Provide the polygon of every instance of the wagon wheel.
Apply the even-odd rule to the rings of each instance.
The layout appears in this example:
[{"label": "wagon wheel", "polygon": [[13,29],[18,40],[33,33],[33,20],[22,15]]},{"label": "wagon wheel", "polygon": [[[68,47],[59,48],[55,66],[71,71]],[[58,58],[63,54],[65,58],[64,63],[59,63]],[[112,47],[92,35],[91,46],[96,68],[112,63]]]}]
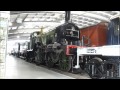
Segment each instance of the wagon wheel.
[{"label": "wagon wheel", "polygon": [[98,58],[93,58],[93,60],[92,58],[86,66],[86,70],[89,75],[92,79],[98,79],[102,78],[103,74],[103,68],[102,63],[102,59]]},{"label": "wagon wheel", "polygon": [[68,73],[71,69],[72,65],[71,66],[72,60],[72,56],[66,56],[64,52],[61,52],[59,56],[59,66],[62,71],[67,71]]},{"label": "wagon wheel", "polygon": [[51,68],[55,65],[54,64],[52,60],[53,57],[51,53],[47,54],[47,56],[46,63],[47,67]]}]

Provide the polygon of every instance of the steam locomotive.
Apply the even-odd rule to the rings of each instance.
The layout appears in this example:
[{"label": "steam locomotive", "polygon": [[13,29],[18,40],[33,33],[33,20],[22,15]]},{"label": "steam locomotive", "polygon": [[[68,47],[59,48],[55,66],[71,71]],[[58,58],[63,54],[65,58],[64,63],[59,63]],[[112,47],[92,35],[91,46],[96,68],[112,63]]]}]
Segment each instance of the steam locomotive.
[{"label": "steam locomotive", "polygon": [[71,67],[71,62],[73,57],[71,56],[74,54],[69,54],[68,51],[70,48],[75,46],[79,44],[79,28],[73,23],[66,23],[60,26],[56,27],[56,29],[51,31],[45,35],[41,35],[41,33],[39,32],[35,32],[31,34],[31,50],[32,51],[28,50],[28,53],[31,53],[27,55],[29,56],[33,56],[32,57],[28,57],[28,60],[32,60],[31,59],[38,65],[41,64],[45,64],[50,68],[55,66],[53,65],[57,65],[59,66],[61,70],[68,71],[70,71],[72,66]]}]

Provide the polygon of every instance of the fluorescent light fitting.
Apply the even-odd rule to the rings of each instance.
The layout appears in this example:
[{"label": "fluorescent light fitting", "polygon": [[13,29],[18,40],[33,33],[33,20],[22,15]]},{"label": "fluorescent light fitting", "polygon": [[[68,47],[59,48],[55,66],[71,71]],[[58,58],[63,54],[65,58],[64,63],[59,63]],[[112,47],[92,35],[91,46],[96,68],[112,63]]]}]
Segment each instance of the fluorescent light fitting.
[{"label": "fluorescent light fitting", "polygon": [[20,37],[21,36],[17,36],[18,40]]}]

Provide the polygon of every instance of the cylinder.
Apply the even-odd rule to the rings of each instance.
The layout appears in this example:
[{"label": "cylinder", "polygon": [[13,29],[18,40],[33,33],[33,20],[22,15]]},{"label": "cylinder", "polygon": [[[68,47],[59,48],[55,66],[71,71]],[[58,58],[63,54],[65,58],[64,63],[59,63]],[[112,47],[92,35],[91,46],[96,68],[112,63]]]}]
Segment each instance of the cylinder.
[{"label": "cylinder", "polygon": [[4,78],[5,76],[5,66],[6,58],[7,44],[8,33],[8,29],[10,18],[10,11],[0,11],[0,78]]}]

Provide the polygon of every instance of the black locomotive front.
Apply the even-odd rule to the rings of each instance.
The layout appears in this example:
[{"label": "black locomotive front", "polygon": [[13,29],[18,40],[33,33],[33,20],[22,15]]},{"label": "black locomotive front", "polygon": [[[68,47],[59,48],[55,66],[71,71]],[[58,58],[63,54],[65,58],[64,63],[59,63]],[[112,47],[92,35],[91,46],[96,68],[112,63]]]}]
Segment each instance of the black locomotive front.
[{"label": "black locomotive front", "polygon": [[54,67],[55,65],[59,66],[60,69],[66,71],[70,71],[72,66],[71,67],[71,62],[73,61],[71,61],[73,57],[70,55],[68,55],[66,54],[67,50],[67,46],[70,45],[78,45],[79,43],[79,28],[73,23],[66,23],[62,25],[61,25],[55,28],[57,29],[53,30],[54,31],[53,36],[52,42],[47,45],[46,52],[47,50],[46,56],[47,54],[46,65],[49,67]]}]

